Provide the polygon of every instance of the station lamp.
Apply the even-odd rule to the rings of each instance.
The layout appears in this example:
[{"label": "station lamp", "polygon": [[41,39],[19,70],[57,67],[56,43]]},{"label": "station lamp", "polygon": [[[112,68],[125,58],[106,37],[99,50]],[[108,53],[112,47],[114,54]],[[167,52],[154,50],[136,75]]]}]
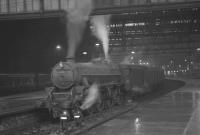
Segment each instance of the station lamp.
[{"label": "station lamp", "polygon": [[130,53],[135,54],[135,52],[133,51]]},{"label": "station lamp", "polygon": [[183,60],[186,62],[187,62],[187,59]]},{"label": "station lamp", "polygon": [[84,55],[85,55],[89,54],[86,52],[81,53]]},{"label": "station lamp", "polygon": [[95,46],[99,47],[101,45],[98,43],[96,43]]},{"label": "station lamp", "polygon": [[61,48],[60,44],[59,46],[58,44],[56,47],[57,50],[60,50]]}]

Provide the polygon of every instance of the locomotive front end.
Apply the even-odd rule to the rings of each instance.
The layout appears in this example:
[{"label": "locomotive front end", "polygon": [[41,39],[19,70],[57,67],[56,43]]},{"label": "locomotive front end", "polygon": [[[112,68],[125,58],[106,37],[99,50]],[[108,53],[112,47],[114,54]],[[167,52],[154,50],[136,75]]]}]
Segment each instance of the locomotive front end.
[{"label": "locomotive front end", "polygon": [[114,105],[118,105],[122,103],[124,98],[122,94],[123,92],[123,85],[121,81],[121,73],[119,67],[114,64],[101,61],[95,61],[84,63],[76,63],[72,61],[68,61],[66,62],[61,62],[54,66],[52,70],[51,77],[52,82],[54,86],[52,91],[49,95],[49,101],[50,109],[55,119],[56,118],[60,118],[62,124],[63,121],[74,120],[78,123],[82,120],[81,118],[91,112],[100,112],[113,106]]},{"label": "locomotive front end", "polygon": [[66,61],[68,62],[60,62],[53,67],[51,74],[51,79],[54,86],[50,92],[49,93],[48,99],[49,105],[49,111],[50,109],[52,113],[54,118],[59,118],[63,121],[69,120],[73,119],[74,109],[74,88],[79,82],[79,76],[77,68],[75,63],[71,61]]}]

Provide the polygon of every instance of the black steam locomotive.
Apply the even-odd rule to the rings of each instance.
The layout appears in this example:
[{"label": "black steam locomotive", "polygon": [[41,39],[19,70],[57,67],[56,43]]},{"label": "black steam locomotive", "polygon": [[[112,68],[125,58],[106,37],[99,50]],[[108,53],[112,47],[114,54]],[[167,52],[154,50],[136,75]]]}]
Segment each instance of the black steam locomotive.
[{"label": "black steam locomotive", "polygon": [[98,62],[80,63],[76,63],[72,61],[58,63],[52,70],[51,75],[51,79],[54,85],[54,86],[48,89],[48,99],[47,101],[49,110],[52,112],[54,118],[59,118],[62,120],[69,120],[78,119],[83,116],[84,112],[91,113],[98,112],[110,108],[114,105],[121,104],[129,93],[136,94],[143,94],[157,88],[157,87],[161,85],[164,79],[164,74],[162,70],[157,68],[135,65],[124,64],[122,65],[115,65],[104,61]]}]

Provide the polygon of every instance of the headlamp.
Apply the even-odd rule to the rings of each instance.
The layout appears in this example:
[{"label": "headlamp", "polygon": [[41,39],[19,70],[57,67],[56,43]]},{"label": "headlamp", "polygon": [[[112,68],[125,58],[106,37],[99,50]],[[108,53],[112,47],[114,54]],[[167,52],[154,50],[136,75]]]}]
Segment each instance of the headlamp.
[{"label": "headlamp", "polygon": [[63,110],[60,116],[60,119],[63,120],[67,120],[69,118],[68,111],[64,110],[64,112]]},{"label": "headlamp", "polygon": [[83,113],[79,110],[74,110],[73,115],[74,119],[78,119],[81,118],[82,114]]},{"label": "headlamp", "polygon": [[74,118],[76,119],[78,119],[82,116],[78,115],[75,115]]},{"label": "headlamp", "polygon": [[60,119],[62,120],[66,120],[69,119],[65,116],[61,116]]}]

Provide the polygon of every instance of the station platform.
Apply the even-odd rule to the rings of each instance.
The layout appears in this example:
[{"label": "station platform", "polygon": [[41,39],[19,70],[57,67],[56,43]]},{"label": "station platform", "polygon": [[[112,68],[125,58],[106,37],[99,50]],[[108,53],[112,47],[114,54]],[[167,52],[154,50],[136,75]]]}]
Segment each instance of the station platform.
[{"label": "station platform", "polygon": [[87,135],[200,135],[200,80],[188,79],[178,79],[185,82],[185,85],[177,89],[150,101],[139,104],[136,108],[132,109],[131,111],[97,127],[88,132]]},{"label": "station platform", "polygon": [[34,92],[23,94],[19,94],[10,96],[0,97],[0,116],[2,116],[12,114],[18,113],[31,110],[37,108],[42,104],[44,100],[47,96],[48,95],[44,92],[46,91],[37,91],[39,92]]}]

